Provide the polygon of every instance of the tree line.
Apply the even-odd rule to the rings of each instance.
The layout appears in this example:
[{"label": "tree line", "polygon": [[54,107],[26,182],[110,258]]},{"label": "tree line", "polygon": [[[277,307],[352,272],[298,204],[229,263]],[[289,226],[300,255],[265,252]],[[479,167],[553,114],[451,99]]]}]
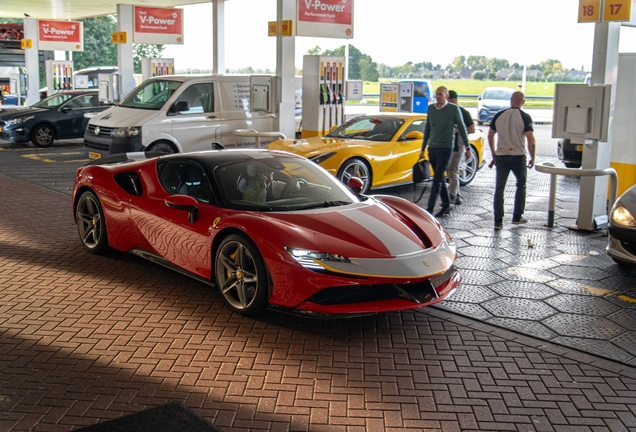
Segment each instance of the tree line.
[{"label": "tree line", "polygon": [[[452,62],[445,67],[431,62],[424,62],[414,63],[410,61],[400,66],[391,66],[384,64],[378,64],[367,54],[363,53],[353,45],[349,45],[348,72],[349,79],[360,79],[364,81],[376,82],[381,78],[411,78],[415,77],[428,78],[434,78],[436,72],[443,71],[449,74],[466,70],[472,71],[471,75],[472,79],[495,79],[497,71],[508,69],[521,70],[524,66],[517,63],[511,63],[505,59],[471,55],[467,57],[463,55],[455,57]],[[549,59],[536,64],[527,65],[525,69],[540,72],[526,77],[531,81],[568,81],[568,72],[584,71],[583,66],[580,70],[571,69],[566,71],[560,61],[555,59]],[[308,55],[345,55],[345,45],[332,50],[322,50],[318,45],[307,52]],[[515,81],[521,79],[520,73],[513,73],[506,79]],[[576,78],[577,81],[582,79]]]}]

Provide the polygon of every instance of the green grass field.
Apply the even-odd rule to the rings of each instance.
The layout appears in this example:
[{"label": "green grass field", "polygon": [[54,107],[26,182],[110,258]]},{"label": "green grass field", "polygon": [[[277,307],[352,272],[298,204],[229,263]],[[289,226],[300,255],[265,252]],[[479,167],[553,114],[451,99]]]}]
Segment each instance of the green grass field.
[{"label": "green grass field", "polygon": [[[502,81],[486,80],[482,81],[457,79],[459,80],[431,80],[434,88],[441,86],[445,86],[450,90],[454,90],[459,94],[465,94],[480,95],[485,87],[504,87],[517,88],[517,84],[522,83],[515,81]],[[526,96],[553,96],[555,84],[554,82],[526,82]],[[363,94],[379,94],[380,90],[380,82],[364,82],[363,89]],[[541,101],[527,100],[525,106],[529,108],[552,108],[552,101]],[[477,106],[477,98],[463,98],[459,97],[459,104],[463,106]],[[378,104],[378,98],[365,98],[369,104]],[[382,79],[381,82],[397,82],[399,79]]]}]

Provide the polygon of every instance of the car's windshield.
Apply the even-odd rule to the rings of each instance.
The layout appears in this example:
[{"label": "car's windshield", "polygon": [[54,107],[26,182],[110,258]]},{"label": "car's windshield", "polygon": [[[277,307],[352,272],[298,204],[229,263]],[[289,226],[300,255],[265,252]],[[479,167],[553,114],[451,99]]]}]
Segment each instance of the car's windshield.
[{"label": "car's windshield", "polygon": [[150,80],[142,84],[133,90],[119,105],[123,107],[153,110],[160,110],[166,102],[172,95],[183,83],[182,81],[168,80]]},{"label": "car's windshield", "polygon": [[514,91],[511,89],[501,89],[493,90],[495,89],[491,90],[486,90],[484,93],[483,99],[498,100],[509,100],[511,96]]},{"label": "car's windshield", "polygon": [[368,117],[364,116],[355,118],[345,123],[328,134],[327,137],[334,138],[352,138],[373,141],[390,141],[404,122],[404,119],[385,117]]},{"label": "car's windshield", "polygon": [[40,101],[34,104],[33,107],[41,108],[52,109],[56,108],[60,106],[70,99],[75,95],[62,93],[58,93],[54,95]]},{"label": "car's windshield", "polygon": [[295,157],[279,156],[227,163],[216,169],[214,175],[223,195],[226,206],[230,208],[263,211],[290,211],[337,206],[348,205],[358,201],[355,195],[326,171],[309,160]]}]

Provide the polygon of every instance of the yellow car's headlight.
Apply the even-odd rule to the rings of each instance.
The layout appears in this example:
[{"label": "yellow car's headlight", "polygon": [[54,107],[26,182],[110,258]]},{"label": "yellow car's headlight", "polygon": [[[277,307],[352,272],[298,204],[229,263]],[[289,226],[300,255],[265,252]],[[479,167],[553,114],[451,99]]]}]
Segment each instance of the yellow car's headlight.
[{"label": "yellow car's headlight", "polygon": [[636,228],[636,220],[632,214],[619,202],[612,213],[611,218],[612,224],[622,227],[631,228]]}]

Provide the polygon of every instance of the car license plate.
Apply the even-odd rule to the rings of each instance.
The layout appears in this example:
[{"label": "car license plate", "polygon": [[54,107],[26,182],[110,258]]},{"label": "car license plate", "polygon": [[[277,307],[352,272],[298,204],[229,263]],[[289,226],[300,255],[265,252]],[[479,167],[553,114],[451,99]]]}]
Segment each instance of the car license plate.
[{"label": "car license plate", "polygon": [[103,156],[99,153],[95,152],[89,152],[89,157],[92,159],[98,159],[102,157]]},{"label": "car license plate", "polygon": [[583,146],[581,145],[576,145],[575,148],[576,151],[581,152],[583,151]]}]

